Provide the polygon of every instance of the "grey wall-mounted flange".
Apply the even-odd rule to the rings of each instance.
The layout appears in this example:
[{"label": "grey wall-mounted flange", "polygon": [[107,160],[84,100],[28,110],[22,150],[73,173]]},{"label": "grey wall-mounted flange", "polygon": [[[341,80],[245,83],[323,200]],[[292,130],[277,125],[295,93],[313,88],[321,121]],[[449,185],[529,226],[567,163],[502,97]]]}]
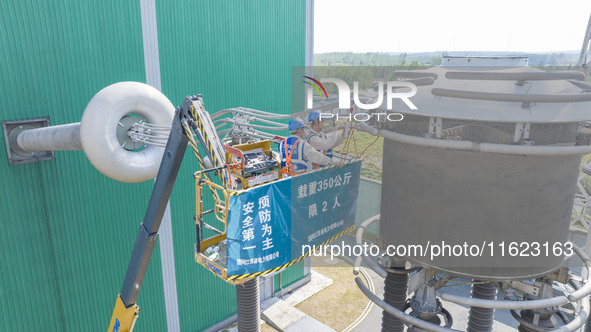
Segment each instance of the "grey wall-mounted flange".
[{"label": "grey wall-mounted flange", "polygon": [[43,118],[40,118],[24,120],[8,121],[2,121],[2,125],[4,137],[9,164],[12,165],[43,161],[56,159],[53,151],[33,151],[35,152],[26,151],[18,147],[16,143],[16,138],[18,134],[26,130],[46,127],[50,127],[50,120],[48,116]]}]

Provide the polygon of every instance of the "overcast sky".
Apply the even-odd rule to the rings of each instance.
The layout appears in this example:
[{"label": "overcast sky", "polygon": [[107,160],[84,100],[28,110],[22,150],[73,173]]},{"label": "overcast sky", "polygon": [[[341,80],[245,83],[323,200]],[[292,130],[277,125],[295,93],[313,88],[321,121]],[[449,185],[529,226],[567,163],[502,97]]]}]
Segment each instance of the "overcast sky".
[{"label": "overcast sky", "polygon": [[315,0],[314,53],[321,53],[341,51],[364,52],[397,52],[462,51],[489,51],[530,52],[580,50],[591,11],[591,0],[532,1],[528,0],[491,0],[487,1],[451,0],[442,1],[430,0]]}]

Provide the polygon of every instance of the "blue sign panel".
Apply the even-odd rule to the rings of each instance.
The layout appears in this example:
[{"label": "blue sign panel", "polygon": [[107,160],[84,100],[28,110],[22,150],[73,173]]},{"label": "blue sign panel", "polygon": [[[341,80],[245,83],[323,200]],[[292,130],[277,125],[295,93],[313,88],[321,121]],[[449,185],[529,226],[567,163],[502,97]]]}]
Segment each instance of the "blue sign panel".
[{"label": "blue sign panel", "polygon": [[338,167],[333,167],[289,178],[253,188],[231,197],[227,228],[228,248],[228,276],[260,272],[280,266],[303,255],[302,249],[304,245],[318,245],[351,226],[354,222],[359,184],[361,160]]},{"label": "blue sign panel", "polygon": [[317,246],[354,224],[359,186],[361,160],[338,167],[331,168],[298,176],[292,179],[291,222],[291,254],[293,259],[303,255],[303,248],[306,244],[308,247]]}]

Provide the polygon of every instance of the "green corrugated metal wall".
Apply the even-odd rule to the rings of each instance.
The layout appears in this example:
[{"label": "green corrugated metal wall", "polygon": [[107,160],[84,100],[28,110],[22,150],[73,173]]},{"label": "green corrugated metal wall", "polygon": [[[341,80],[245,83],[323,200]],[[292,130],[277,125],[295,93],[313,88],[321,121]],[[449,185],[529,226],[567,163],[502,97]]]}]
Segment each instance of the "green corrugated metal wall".
[{"label": "green corrugated metal wall", "polygon": [[[93,168],[82,152],[56,152],[56,160],[9,167],[6,155],[4,151],[0,155],[0,226],[0,331],[100,331],[106,329],[153,183],[125,184],[108,179]],[[108,84],[128,80],[145,82],[139,0],[43,1],[0,1],[0,120],[14,120],[50,116],[52,124],[78,122],[86,105],[93,95]],[[175,105],[179,105],[186,94],[202,93],[209,112],[233,106],[244,106],[283,113],[289,113],[289,83],[290,67],[304,65],[305,1],[175,1],[157,1],[157,11],[162,89]],[[235,313],[234,288],[217,279],[194,262],[193,247],[195,241],[193,184],[191,175],[197,166],[188,153],[172,196],[172,210],[177,286],[182,331],[199,331]],[[135,331],[166,331],[166,325],[159,247],[154,252],[139,299],[142,310]]]},{"label": "green corrugated metal wall", "polygon": [[304,262],[303,260],[299,262],[279,273],[273,276],[274,280],[274,293],[280,292],[282,288],[285,294],[291,290],[289,287],[291,285],[302,278],[304,275]]},{"label": "green corrugated metal wall", "polygon": [[[193,0],[157,1],[157,11],[162,83],[162,89],[175,105],[179,105],[188,93],[202,93],[207,111],[213,111],[238,106],[245,106],[285,114],[290,114],[290,84],[291,66],[304,65],[305,17],[305,1],[256,1],[256,6],[250,1],[200,1],[197,6]],[[177,198],[193,191],[192,175],[197,165],[188,153],[186,160],[191,159],[191,163],[183,163],[178,182],[173,192],[172,207],[174,245],[177,276],[181,330],[187,330],[195,326],[207,326],[212,324],[219,315],[229,316],[235,313],[235,288],[218,279],[202,283],[211,274],[197,264],[183,264],[194,260],[193,247],[195,236],[195,226],[191,223],[194,209]],[[190,37],[181,32],[183,28],[196,33]],[[217,297],[223,297],[224,301],[218,301]]]}]

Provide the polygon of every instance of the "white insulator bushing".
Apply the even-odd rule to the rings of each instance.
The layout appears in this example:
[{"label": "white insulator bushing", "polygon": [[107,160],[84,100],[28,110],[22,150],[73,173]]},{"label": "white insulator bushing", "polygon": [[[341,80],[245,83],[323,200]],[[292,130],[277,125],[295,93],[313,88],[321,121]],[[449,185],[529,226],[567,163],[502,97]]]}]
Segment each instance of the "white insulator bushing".
[{"label": "white insulator bushing", "polygon": [[80,138],[85,154],[95,168],[105,175],[117,181],[132,183],[146,181],[156,177],[163,154],[164,148],[151,145],[146,145],[141,151],[129,151],[123,148],[117,137],[117,128],[121,119],[127,115],[137,115],[150,124],[165,126],[171,126],[175,108],[165,95],[156,89],[146,84],[135,82],[121,82],[110,85],[98,92],[87,105],[80,124]]}]

